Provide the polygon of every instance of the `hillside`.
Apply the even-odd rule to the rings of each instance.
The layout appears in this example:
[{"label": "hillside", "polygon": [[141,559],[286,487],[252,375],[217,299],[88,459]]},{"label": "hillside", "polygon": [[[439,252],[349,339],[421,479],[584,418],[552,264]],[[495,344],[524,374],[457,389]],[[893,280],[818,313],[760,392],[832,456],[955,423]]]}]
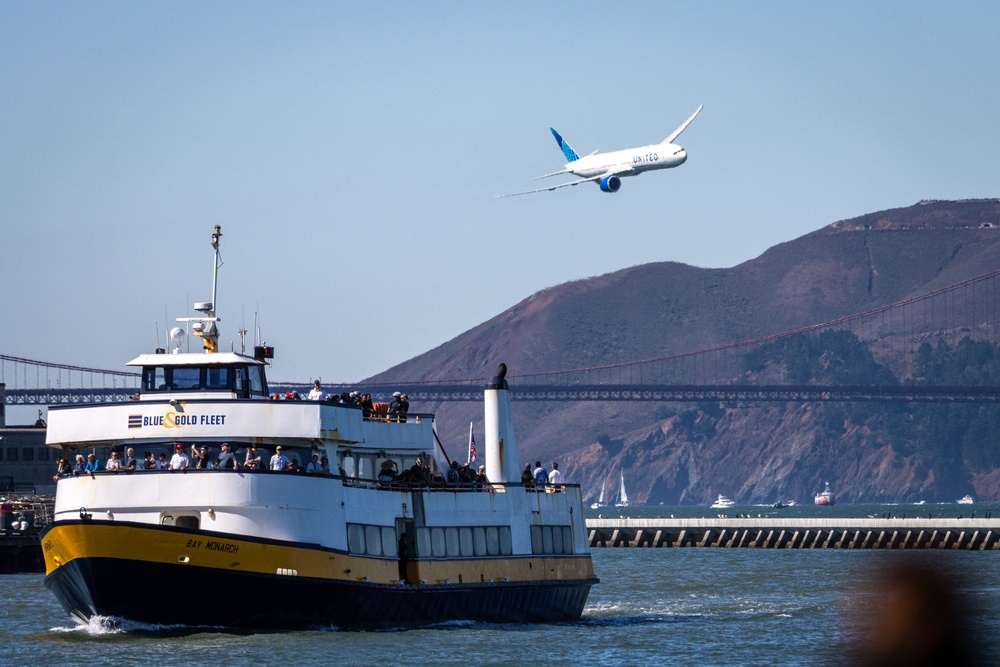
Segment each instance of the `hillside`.
[{"label": "hillside", "polygon": [[[956,202],[927,202],[838,222],[770,249],[755,259],[728,269],[702,269],[672,262],[648,264],[543,290],[452,340],[370,379],[374,381],[489,378],[499,361],[505,361],[513,374],[610,364],[702,349],[710,346],[761,337],[879,307],[980,275],[1000,266],[1000,200],[975,200]],[[889,442],[868,423],[834,420],[835,406],[773,405],[739,408],[641,403],[550,403],[533,405],[518,401],[515,405],[521,461],[557,458],[571,480],[582,482],[589,498],[623,469],[633,498],[637,502],[706,502],[721,492],[743,502],[763,502],[781,497],[805,501],[828,479],[844,500],[953,499],[968,492],[1000,501],[1000,474],[970,468],[959,455],[930,460]],[[462,448],[470,419],[481,427],[481,406],[470,404],[437,405],[417,403],[416,409],[439,412],[442,440],[457,452]],[[891,369],[901,381],[908,369]]]}]

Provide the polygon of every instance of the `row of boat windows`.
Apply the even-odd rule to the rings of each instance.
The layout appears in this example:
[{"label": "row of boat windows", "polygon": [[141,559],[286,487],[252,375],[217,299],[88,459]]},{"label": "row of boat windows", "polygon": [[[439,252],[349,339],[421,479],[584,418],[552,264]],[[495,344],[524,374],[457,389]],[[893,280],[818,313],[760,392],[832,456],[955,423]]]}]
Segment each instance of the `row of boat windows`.
[{"label": "row of boat windows", "polygon": [[254,365],[246,366],[234,366],[211,365],[207,366],[144,367],[142,377],[143,391],[149,392],[160,391],[233,391],[243,395],[267,395],[267,388],[263,367]]},{"label": "row of boat windows", "polygon": [[[416,557],[469,557],[508,556],[513,553],[510,526],[416,527]],[[348,524],[348,551],[353,554],[398,558],[398,536],[395,528],[391,527],[357,524]],[[531,530],[532,553],[540,555],[573,554],[572,530],[570,526],[532,525]]]}]

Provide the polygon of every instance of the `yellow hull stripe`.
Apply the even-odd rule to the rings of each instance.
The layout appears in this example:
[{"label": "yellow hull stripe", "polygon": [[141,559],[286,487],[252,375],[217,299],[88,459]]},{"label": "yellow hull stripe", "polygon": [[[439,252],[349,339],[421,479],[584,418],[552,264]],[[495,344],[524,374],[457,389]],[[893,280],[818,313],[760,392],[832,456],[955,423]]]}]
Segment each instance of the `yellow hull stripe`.
[{"label": "yellow hull stripe", "polygon": [[[343,581],[395,584],[399,578],[398,561],[339,553],[291,544],[260,543],[229,535],[223,536],[133,524],[106,522],[53,524],[44,536],[42,544],[47,576],[72,560],[82,558],[110,558],[211,568],[239,572],[267,574],[282,574]],[[587,556],[528,556],[474,559],[411,560],[408,564],[407,576],[411,583],[423,581],[429,584],[457,584],[497,581],[528,582],[592,579],[594,575],[591,559]]]}]

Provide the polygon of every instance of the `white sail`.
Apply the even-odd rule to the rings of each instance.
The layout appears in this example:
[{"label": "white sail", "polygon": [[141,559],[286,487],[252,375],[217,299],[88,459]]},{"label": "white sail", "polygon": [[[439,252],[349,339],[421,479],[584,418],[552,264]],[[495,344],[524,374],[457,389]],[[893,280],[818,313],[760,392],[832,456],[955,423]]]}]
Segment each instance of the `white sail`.
[{"label": "white sail", "polygon": [[625,488],[623,471],[622,471],[620,480],[619,499],[618,503],[616,503],[616,506],[621,507],[628,507],[628,499]]},{"label": "white sail", "polygon": [[605,498],[605,482],[602,482],[602,487],[597,501],[591,504],[591,509],[597,509],[606,505]]}]

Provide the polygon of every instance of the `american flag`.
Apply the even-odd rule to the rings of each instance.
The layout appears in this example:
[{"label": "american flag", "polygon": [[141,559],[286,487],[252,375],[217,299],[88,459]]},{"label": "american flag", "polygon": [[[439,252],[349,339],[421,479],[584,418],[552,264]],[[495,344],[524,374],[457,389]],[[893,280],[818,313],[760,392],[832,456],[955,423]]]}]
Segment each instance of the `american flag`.
[{"label": "american flag", "polygon": [[469,452],[468,461],[470,464],[477,459],[476,443],[475,443],[473,431],[473,425],[470,421],[469,446]]}]

